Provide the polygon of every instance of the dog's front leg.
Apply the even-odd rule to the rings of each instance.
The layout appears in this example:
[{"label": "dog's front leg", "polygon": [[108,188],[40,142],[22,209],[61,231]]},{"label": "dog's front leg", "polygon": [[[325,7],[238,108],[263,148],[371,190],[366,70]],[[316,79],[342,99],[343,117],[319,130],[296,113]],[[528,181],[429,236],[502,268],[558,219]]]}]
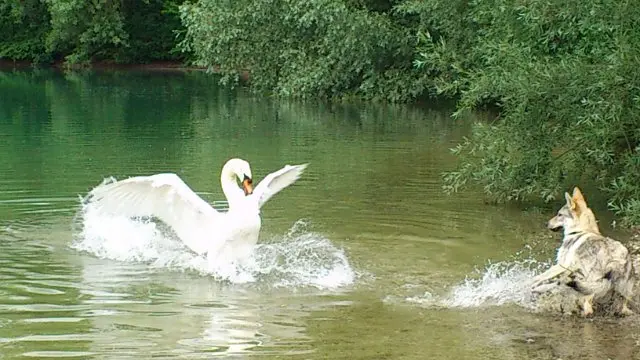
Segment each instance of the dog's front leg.
[{"label": "dog's front leg", "polygon": [[531,288],[531,292],[534,294],[541,294],[558,288],[558,284],[556,283],[547,283],[545,284],[541,284],[537,286],[535,286]]},{"label": "dog's front leg", "polygon": [[532,288],[537,288],[543,283],[550,280],[555,278],[567,271],[565,267],[556,264],[543,273],[535,277],[534,277],[533,281]]}]

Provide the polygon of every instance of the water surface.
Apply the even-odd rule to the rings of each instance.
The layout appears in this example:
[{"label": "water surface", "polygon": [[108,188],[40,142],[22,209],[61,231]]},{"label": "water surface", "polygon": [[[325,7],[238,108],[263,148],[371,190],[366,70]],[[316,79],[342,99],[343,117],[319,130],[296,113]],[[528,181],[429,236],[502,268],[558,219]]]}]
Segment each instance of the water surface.
[{"label": "water surface", "polygon": [[[398,106],[305,104],[271,100],[219,87],[212,78],[200,73],[164,72],[104,72],[77,74],[36,71],[0,71],[0,358],[73,358],[120,359],[148,357],[190,359],[267,357],[301,359],[623,359],[637,357],[640,330],[634,318],[622,320],[565,318],[532,312],[524,281],[553,256],[557,239],[540,226],[549,215],[543,211],[487,205],[478,190],[447,197],[441,190],[441,172],[455,167],[455,159],[447,150],[468,133],[471,116],[453,121],[448,111]],[[263,210],[263,227],[254,267],[238,269],[234,276],[203,272],[193,255],[154,236],[150,225],[93,223],[94,228],[108,233],[111,243],[94,243],[78,235],[78,198],[110,175],[118,178],[174,171],[208,201],[224,199],[219,186],[219,168],[231,156],[250,160],[256,180],[288,163],[311,163],[301,180],[270,200]]]}]

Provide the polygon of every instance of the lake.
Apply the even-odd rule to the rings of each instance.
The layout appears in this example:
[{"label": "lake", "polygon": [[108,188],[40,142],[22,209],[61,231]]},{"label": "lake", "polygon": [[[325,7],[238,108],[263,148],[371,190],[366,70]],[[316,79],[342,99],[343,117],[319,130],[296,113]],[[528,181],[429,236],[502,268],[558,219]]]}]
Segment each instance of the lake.
[{"label": "lake", "polygon": [[[480,188],[449,196],[442,191],[441,173],[454,168],[457,160],[448,150],[470,132],[470,122],[483,119],[478,113],[453,120],[448,108],[369,104],[335,104],[280,101],[218,86],[215,78],[200,72],[162,71],[95,71],[79,73],[23,70],[0,73],[0,358],[130,359],[151,358],[198,359],[222,358],[329,359],[630,359],[639,356],[640,328],[635,319],[583,319],[535,312],[526,281],[551,262],[560,239],[542,226],[561,204],[560,200],[547,209],[489,205]],[[174,240],[160,235],[152,223],[111,223],[82,216],[80,198],[104,179],[174,171],[208,202],[224,200],[219,181],[222,164],[234,156],[250,161],[255,181],[287,164],[310,163],[301,180],[272,198],[262,210],[263,228],[251,263],[222,273],[208,271],[197,257]]]}]

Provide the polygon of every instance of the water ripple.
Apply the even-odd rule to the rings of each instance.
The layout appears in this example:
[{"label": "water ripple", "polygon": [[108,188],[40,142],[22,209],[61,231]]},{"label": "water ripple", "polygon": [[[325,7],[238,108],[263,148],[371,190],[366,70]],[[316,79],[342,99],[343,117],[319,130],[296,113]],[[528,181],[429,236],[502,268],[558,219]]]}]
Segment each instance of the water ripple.
[{"label": "water ripple", "polygon": [[[41,229],[26,222],[14,222],[0,234],[0,344],[4,355],[36,358],[88,358],[100,354],[111,354],[120,358],[139,358],[141,353],[184,359],[209,358],[213,356],[307,354],[314,350],[301,319],[310,311],[297,305],[311,290],[298,290],[293,298],[286,286],[265,286],[284,279],[274,274],[251,287],[233,287],[193,273],[166,271],[143,263],[121,262],[80,254],[65,246],[60,246],[59,233],[68,237],[62,241],[68,242],[71,237],[70,230],[60,232]],[[286,266],[298,266],[305,271],[318,261],[300,247],[284,264],[268,262],[277,271],[289,271]],[[281,253],[277,245],[267,245],[264,255]],[[303,272],[299,274],[290,273],[290,281],[297,281],[296,276],[319,276]],[[310,238],[300,240],[307,246],[317,244]]]}]

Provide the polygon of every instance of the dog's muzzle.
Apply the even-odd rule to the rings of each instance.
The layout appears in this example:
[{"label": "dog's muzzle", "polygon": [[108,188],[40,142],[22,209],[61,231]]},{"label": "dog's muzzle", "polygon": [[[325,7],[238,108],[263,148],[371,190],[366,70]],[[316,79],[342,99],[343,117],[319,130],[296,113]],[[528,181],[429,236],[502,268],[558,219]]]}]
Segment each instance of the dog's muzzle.
[{"label": "dog's muzzle", "polygon": [[561,230],[562,230],[563,227],[560,225],[556,225],[549,222],[547,224],[547,228],[552,231],[557,232]]}]

